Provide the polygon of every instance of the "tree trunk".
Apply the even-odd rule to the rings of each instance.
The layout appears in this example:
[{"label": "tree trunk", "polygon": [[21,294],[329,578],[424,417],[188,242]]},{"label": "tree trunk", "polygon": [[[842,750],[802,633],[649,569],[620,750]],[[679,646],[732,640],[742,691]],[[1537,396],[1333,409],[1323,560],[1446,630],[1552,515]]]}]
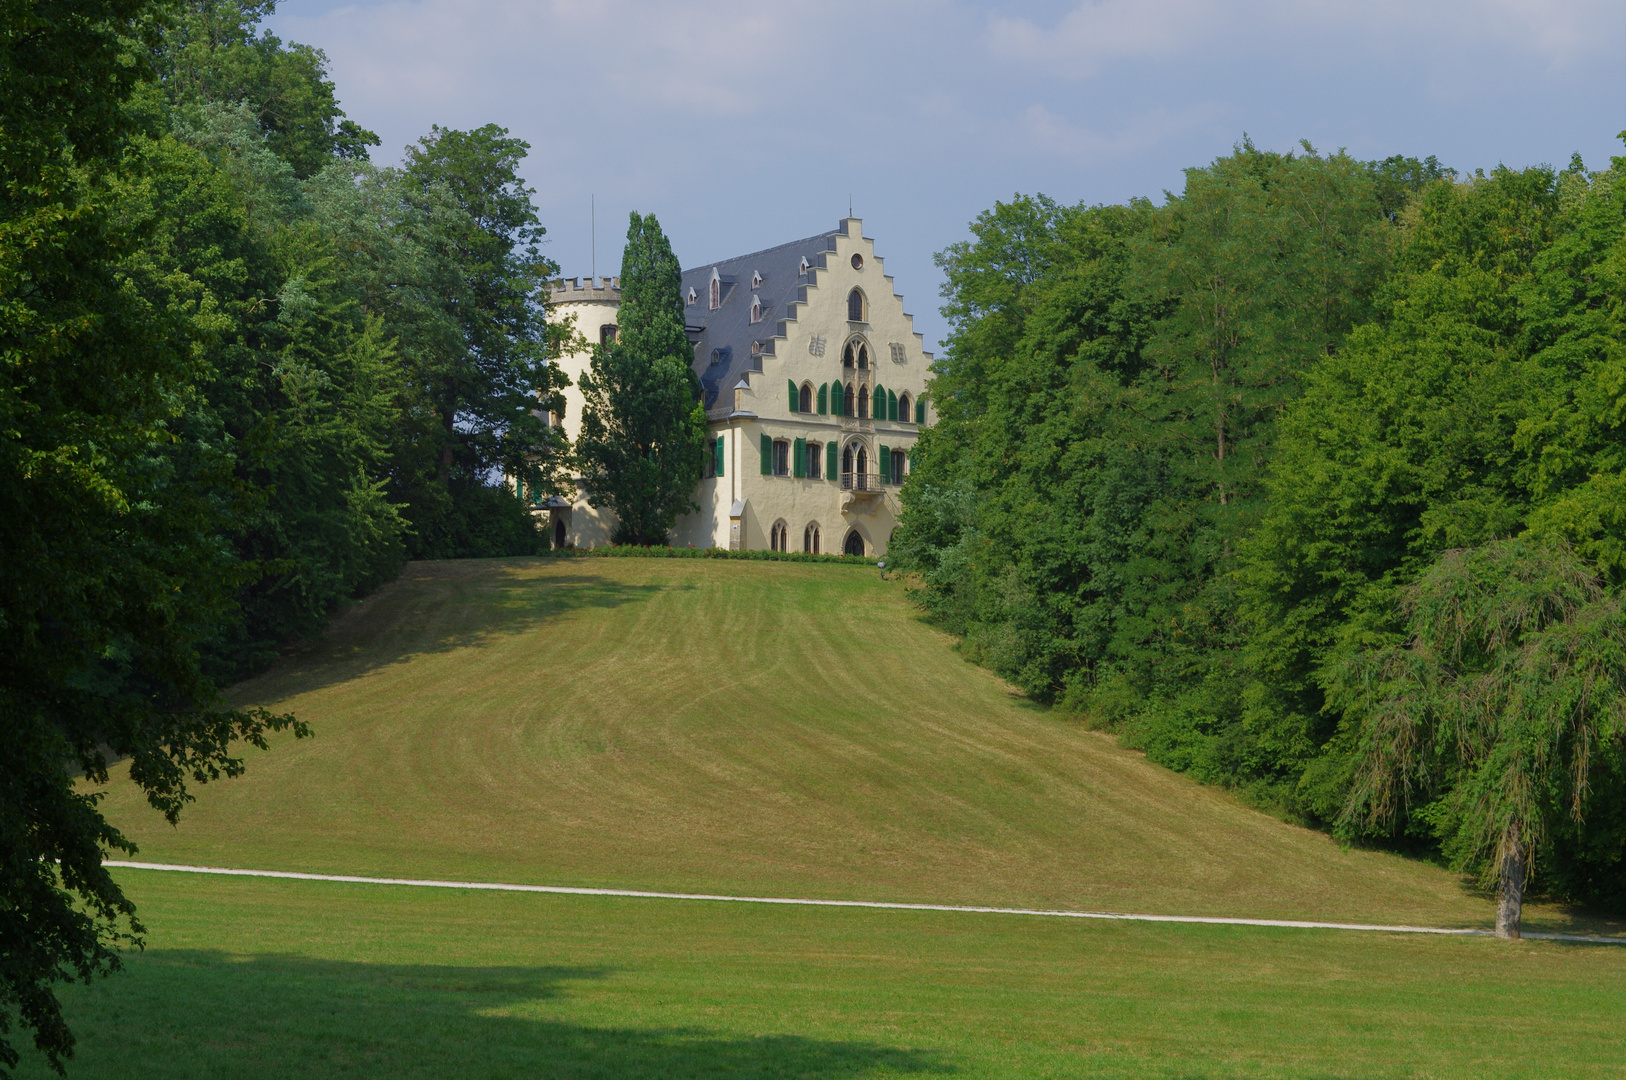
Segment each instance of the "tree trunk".
[{"label": "tree trunk", "polygon": [[1498,893],[1495,933],[1498,938],[1519,939],[1523,892],[1528,868],[1528,850],[1522,842],[1518,823],[1508,825],[1500,846]]}]

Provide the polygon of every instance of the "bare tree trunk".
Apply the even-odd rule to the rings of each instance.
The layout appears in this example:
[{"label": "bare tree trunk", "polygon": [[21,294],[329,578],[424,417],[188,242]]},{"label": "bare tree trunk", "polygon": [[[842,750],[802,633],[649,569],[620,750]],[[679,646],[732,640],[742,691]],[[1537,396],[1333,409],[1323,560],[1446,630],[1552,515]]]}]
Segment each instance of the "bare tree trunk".
[{"label": "bare tree trunk", "polygon": [[1528,868],[1528,849],[1522,844],[1518,823],[1509,824],[1500,845],[1498,895],[1495,930],[1496,937],[1506,939],[1519,939],[1523,892]]}]

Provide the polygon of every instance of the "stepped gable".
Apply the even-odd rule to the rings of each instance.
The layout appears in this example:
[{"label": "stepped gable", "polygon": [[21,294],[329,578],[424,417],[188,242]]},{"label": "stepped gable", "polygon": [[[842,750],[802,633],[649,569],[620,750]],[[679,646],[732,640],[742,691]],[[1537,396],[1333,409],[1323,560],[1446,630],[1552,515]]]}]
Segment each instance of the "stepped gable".
[{"label": "stepped gable", "polygon": [[[687,333],[695,348],[694,368],[701,381],[708,418],[721,419],[733,413],[733,389],[749,372],[762,370],[760,356],[773,355],[785,335],[785,324],[796,317],[791,305],[806,300],[806,289],[815,283],[816,271],[825,267],[825,254],[835,250],[835,237],[844,234],[841,229],[687,270],[681,275]],[[720,306],[710,309],[710,292],[714,271],[719,282]],[[751,322],[753,296],[761,303],[761,321]],[[800,265],[805,256],[810,266],[808,274],[801,274]],[[761,286],[753,289],[753,275],[761,275]],[[753,356],[753,343],[760,343],[760,355]],[[688,303],[691,288],[696,300]]]}]

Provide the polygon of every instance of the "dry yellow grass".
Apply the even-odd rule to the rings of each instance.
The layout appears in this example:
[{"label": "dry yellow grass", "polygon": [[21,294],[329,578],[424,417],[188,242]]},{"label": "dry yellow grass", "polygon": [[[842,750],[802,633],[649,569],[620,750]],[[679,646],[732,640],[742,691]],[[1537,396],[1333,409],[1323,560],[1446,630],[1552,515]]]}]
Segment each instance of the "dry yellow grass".
[{"label": "dry yellow grass", "polygon": [[[298,712],[316,736],[251,755],[247,777],[202,788],[178,829],[168,828],[124,782],[112,785],[106,810],[149,860],[343,873],[807,896],[1452,925],[1488,925],[1490,906],[1440,869],[1383,853],[1342,850],[1325,836],[1286,824],[1142,760],[1109,739],[1028,704],[953,652],[950,640],[920,622],[900,587],[869,570],[837,566],[676,560],[594,559],[412,564],[398,582],[349,612],[319,649],[237,689],[240,700]],[[1564,911],[1533,909],[1531,926],[1564,926]]]}]

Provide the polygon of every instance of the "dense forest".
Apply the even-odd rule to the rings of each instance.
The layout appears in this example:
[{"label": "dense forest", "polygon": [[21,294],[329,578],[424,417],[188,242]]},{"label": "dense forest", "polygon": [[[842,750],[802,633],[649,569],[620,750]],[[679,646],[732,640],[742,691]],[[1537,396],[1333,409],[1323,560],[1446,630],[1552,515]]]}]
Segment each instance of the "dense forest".
[{"label": "dense forest", "polygon": [[[1424,659],[1465,689],[1464,669],[1532,672],[1536,628],[1606,627],[1587,640],[1613,648],[1619,619],[1611,598],[1626,580],[1626,211],[1625,158],[1603,172],[1535,167],[1459,175],[1431,158],[1362,162],[1337,152],[1266,153],[1246,141],[1229,156],[1187,172],[1184,190],[1159,204],[1067,206],[1021,195],[980,215],[969,239],[940,254],[952,330],[931,391],[941,421],[920,439],[893,556],[919,577],[918,597],[975,658],[1035,697],[1111,730],[1152,759],[1353,841],[1392,844],[1485,872],[1498,856],[1484,819],[1507,805],[1509,733],[1479,757],[1467,728],[1377,753],[1384,729],[1367,659]],[[1533,887],[1561,897],[1626,907],[1626,773],[1615,706],[1600,727],[1587,712],[1619,657],[1593,649],[1576,698],[1547,708],[1547,732],[1529,736],[1525,836],[1535,836]],[[1482,610],[1513,611],[1508,582],[1524,582],[1533,616],[1463,652],[1426,651],[1440,572],[1478,577]],[[1383,792],[1383,806],[1367,772],[1375,760],[1406,765]],[[1551,718],[1564,709],[1586,721],[1573,730]]]},{"label": "dense forest", "polygon": [[257,30],[269,0],[32,0],[0,11],[0,545],[0,1075],[19,1060],[8,1033],[19,1023],[56,1065],[73,1050],[51,984],[117,968],[119,947],[139,942],[142,928],[102,857],[135,849],[103,819],[80,779],[107,782],[109,762],[121,758],[152,804],[173,822],[190,798],[187,786],[242,772],[242,750],[299,721],[225,703],[219,689],[269,661],[288,643],[320,633],[336,606],[393,578],[407,558],[531,553],[542,544],[528,509],[502,485],[504,472],[541,497],[557,482],[565,451],[542,411],[562,407],[557,371],[546,360],[568,330],[547,323],[545,281],[556,269],[538,250],[543,231],[518,169],[529,148],[494,124],[469,131],[432,128],[389,167],[367,160],[379,139],[344,117],[322,53]]}]

